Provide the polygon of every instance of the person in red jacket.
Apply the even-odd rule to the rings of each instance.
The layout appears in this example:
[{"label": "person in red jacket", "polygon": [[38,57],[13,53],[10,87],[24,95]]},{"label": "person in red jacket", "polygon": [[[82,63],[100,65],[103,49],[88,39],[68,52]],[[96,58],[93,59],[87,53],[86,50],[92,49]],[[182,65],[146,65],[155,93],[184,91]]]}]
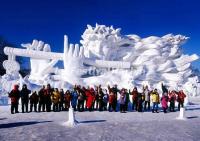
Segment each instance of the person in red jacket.
[{"label": "person in red jacket", "polygon": [[109,107],[108,108],[109,112],[113,112],[111,111],[115,110],[115,95],[111,89],[109,92],[109,100],[108,98],[109,103]]},{"label": "person in red jacket", "polygon": [[64,95],[64,105],[65,105],[64,109],[67,111],[68,111],[70,107],[71,95],[70,91],[68,90],[67,90]]},{"label": "person in red jacket", "polygon": [[182,91],[184,90],[180,90],[178,93],[177,99],[178,105],[178,110],[180,110],[180,106],[183,107],[184,107],[184,100],[186,96],[184,92]]},{"label": "person in red jacket", "polygon": [[50,112],[51,110],[51,103],[52,105],[51,98],[52,93],[53,95],[53,90],[50,85],[51,84],[47,84],[47,86],[45,90],[44,91],[44,96],[45,102],[46,112]]},{"label": "person in red jacket", "polygon": [[164,93],[161,98],[161,103],[163,110],[164,113],[167,113],[168,105],[169,98],[167,94],[168,93]]},{"label": "person in red jacket", "polygon": [[169,91],[169,97],[170,107],[169,108],[170,112],[175,112],[175,107],[176,95],[176,91],[172,90],[174,91]]},{"label": "person in red jacket", "polygon": [[18,108],[19,101],[20,97],[20,91],[18,90],[19,86],[18,85],[14,85],[13,91],[12,89],[10,93],[9,92],[9,96],[11,99],[11,114],[14,114],[14,109],[15,111],[15,113],[19,113]]},{"label": "person in red jacket", "polygon": [[89,88],[91,89],[87,89],[85,93],[86,93],[87,101],[86,102],[86,106],[90,112],[94,109],[92,109],[95,99],[95,92],[93,88]]}]

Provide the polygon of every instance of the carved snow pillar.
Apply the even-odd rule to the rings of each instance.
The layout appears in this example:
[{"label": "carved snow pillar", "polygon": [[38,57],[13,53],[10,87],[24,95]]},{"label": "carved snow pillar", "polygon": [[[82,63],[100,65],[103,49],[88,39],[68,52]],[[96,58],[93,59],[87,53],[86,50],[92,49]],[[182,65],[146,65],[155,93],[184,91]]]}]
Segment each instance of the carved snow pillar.
[{"label": "carved snow pillar", "polygon": [[7,74],[18,76],[20,68],[20,64],[15,60],[16,56],[12,54],[11,54],[9,55],[8,56],[8,60],[6,60],[3,62],[3,66],[6,71],[6,75]]}]

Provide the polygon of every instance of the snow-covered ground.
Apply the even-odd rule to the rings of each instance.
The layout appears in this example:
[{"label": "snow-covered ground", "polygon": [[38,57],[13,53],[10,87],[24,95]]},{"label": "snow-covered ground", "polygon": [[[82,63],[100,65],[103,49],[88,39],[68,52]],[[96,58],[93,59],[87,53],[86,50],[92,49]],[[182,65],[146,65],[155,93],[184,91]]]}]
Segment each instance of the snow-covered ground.
[{"label": "snow-covered ground", "polygon": [[194,105],[187,106],[186,115],[187,119],[183,121],[179,120],[176,120],[176,118],[179,114],[179,112],[169,113],[165,114],[161,111],[160,113],[143,112],[145,113],[131,112],[124,113],[114,112],[97,112],[99,111],[91,112],[75,112],[76,119],[80,122],[77,126],[73,128],[63,126],[62,124],[67,121],[68,117],[68,112],[64,112],[36,113],[35,112],[22,114],[22,113],[11,115],[10,112],[9,106],[0,106],[0,141],[24,141],[28,140],[33,141],[49,141],[53,140],[60,141],[89,141],[112,141],[116,140],[121,141],[141,141],[145,140],[152,141],[168,141],[166,140],[175,141],[199,141],[200,139],[200,98],[194,98],[191,103]]}]

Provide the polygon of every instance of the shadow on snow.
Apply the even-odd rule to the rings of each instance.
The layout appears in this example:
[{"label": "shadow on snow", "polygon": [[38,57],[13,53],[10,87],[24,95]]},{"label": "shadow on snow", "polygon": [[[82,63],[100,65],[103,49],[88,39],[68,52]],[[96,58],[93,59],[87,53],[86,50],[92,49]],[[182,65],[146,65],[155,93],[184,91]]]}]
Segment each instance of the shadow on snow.
[{"label": "shadow on snow", "polygon": [[105,122],[107,120],[88,120],[86,121],[78,121],[78,123],[94,123],[101,122]]},{"label": "shadow on snow", "polygon": [[0,118],[0,120],[4,120],[8,118]]},{"label": "shadow on snow", "polygon": [[12,123],[0,124],[0,129],[5,128],[10,128],[24,126],[36,124],[49,122],[53,122],[51,121],[43,121],[39,122],[35,121],[30,121],[32,122],[16,122]]},{"label": "shadow on snow", "polygon": [[191,111],[196,110],[200,110],[200,107],[195,107],[193,108],[186,108],[186,111],[190,111],[191,109]]},{"label": "shadow on snow", "polygon": [[187,117],[187,119],[199,118],[197,117],[199,116],[191,116]]}]

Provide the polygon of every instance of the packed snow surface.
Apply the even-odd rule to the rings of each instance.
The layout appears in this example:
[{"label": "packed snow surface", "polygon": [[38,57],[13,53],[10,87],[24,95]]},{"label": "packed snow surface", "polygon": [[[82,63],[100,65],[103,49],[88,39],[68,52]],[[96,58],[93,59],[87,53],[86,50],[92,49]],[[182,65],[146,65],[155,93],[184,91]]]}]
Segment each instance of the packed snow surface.
[{"label": "packed snow surface", "polygon": [[124,113],[114,112],[106,112],[108,111],[100,112],[97,111],[93,112],[75,112],[75,117],[79,123],[73,128],[63,125],[68,119],[68,112],[65,111],[61,112],[48,112],[34,113],[36,112],[28,113],[20,113],[12,115],[10,112],[9,106],[0,106],[0,140],[3,141],[13,140],[20,141],[32,140],[35,141],[61,141],[65,140],[82,141],[86,141],[90,140],[95,141],[120,141],[124,140],[129,141],[156,141],[154,140],[164,141],[169,140],[174,141],[178,140],[185,141],[198,141],[200,138],[199,130],[200,120],[200,108],[199,101],[196,100],[197,103],[191,102],[193,105],[186,106],[186,120],[176,120],[179,114],[179,111],[165,114],[162,111],[159,113],[143,112],[145,113],[131,112]]}]

